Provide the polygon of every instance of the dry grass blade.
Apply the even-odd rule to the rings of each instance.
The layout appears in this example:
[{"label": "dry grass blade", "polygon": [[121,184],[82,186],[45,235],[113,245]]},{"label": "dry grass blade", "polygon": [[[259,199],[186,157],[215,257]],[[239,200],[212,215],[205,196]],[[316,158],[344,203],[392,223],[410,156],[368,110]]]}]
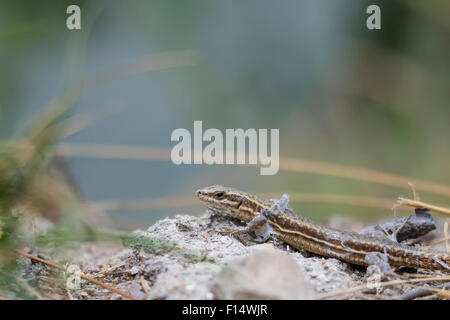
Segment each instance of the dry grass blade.
[{"label": "dry grass blade", "polygon": [[168,197],[156,198],[133,200],[111,201],[98,201],[89,203],[89,205],[99,209],[107,211],[120,210],[139,210],[162,209],[168,208],[187,207],[192,207],[202,205],[192,196],[176,196],[172,197]]},{"label": "dry grass blade", "polygon": [[118,80],[124,77],[160,70],[179,67],[192,66],[198,63],[199,59],[196,53],[190,50],[186,50],[184,51],[180,51],[164,52],[142,56],[130,62],[115,66],[104,71],[96,73],[85,81],[80,86],[81,94],[85,95],[99,87],[113,81]]},{"label": "dry grass blade", "polygon": [[[414,180],[414,184],[417,190],[425,191],[443,196],[450,197],[450,187],[445,186],[423,180],[415,180],[410,178],[363,168],[359,168],[347,166],[282,157],[280,160],[280,170],[284,171],[324,175],[333,176],[343,178],[370,182],[404,189],[409,187],[410,180]],[[125,146],[120,146],[66,143],[59,146],[59,154],[70,157],[81,157],[111,159],[145,160],[158,161],[170,161],[170,148],[135,147]]]},{"label": "dry grass blade", "polygon": [[70,118],[68,122],[64,128],[62,133],[60,139],[64,139],[73,135],[93,125],[94,124],[96,119],[91,115],[87,114],[78,114],[80,115],[75,115]]},{"label": "dry grass blade", "polygon": [[294,172],[313,173],[323,175],[333,176],[350,179],[359,180],[397,187],[404,189],[408,187],[410,181],[412,180],[417,190],[420,190],[448,197],[450,197],[450,187],[430,182],[424,180],[410,179],[410,178],[368,169],[320,162],[316,162],[290,158],[280,158],[280,170],[284,170]]},{"label": "dry grass blade", "polygon": [[423,208],[423,207],[427,208],[432,211],[450,216],[450,210],[445,208],[434,205],[433,205],[420,201],[399,197],[397,201],[396,206],[407,206],[417,208]]},{"label": "dry grass blade", "polygon": [[[107,211],[118,210],[143,210],[162,209],[182,207],[192,207],[203,206],[194,196],[174,196],[172,197],[167,197],[131,200],[101,201],[90,202],[88,205],[95,209],[96,208]],[[388,209],[392,206],[392,200],[384,198],[365,197],[329,194],[307,193],[290,193],[290,199],[292,203],[299,202],[322,203],[330,203],[366,207]],[[258,194],[263,198],[276,198],[281,195],[277,193],[272,193],[268,194]]]},{"label": "dry grass blade", "polygon": [[164,161],[170,161],[170,150],[166,148],[135,147],[133,146],[116,146],[100,145],[86,144],[68,143],[58,144],[58,154],[62,156],[73,157],[85,157],[89,158],[112,159],[141,160]]}]

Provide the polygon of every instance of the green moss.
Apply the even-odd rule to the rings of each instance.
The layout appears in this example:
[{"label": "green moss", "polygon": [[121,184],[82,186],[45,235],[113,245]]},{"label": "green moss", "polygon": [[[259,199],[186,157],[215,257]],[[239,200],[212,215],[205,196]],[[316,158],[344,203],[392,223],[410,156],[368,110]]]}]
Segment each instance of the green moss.
[{"label": "green moss", "polygon": [[133,234],[130,235],[122,236],[122,244],[133,249],[141,249],[148,253],[159,254],[163,254],[170,253],[188,262],[193,263],[206,262],[215,263],[214,259],[208,259],[206,255],[199,252],[190,250],[186,248],[180,248],[177,244],[170,241],[165,240],[157,238],[153,238],[141,235]]},{"label": "green moss", "polygon": [[122,243],[126,246],[130,247],[134,249],[143,249],[144,251],[156,254],[164,254],[172,251],[176,247],[175,243],[169,241],[156,238],[152,238],[140,235],[133,234],[127,235],[122,237]]},{"label": "green moss", "polygon": [[179,253],[183,259],[184,259],[189,262],[194,263],[207,262],[211,263],[215,263],[215,261],[213,259],[207,258],[208,257],[204,254],[198,254],[195,252],[188,250],[180,250]]}]

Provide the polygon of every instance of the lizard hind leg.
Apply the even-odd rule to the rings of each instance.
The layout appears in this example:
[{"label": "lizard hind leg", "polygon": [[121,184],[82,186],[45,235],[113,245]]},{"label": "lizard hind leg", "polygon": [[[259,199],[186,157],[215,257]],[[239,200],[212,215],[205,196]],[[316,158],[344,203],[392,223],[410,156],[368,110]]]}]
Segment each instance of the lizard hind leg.
[{"label": "lizard hind leg", "polygon": [[255,216],[248,224],[245,228],[245,232],[249,233],[250,232],[254,232],[255,236],[255,241],[258,242],[262,243],[267,241],[271,235],[273,231],[266,219],[262,214]]},{"label": "lizard hind leg", "polygon": [[382,273],[389,273],[393,272],[393,271],[389,263],[389,258],[387,254],[385,249],[385,253],[377,252],[371,252],[367,254],[366,253],[365,260],[369,266],[374,265],[378,266]]},{"label": "lizard hind leg", "polygon": [[367,254],[366,253],[365,260],[368,264],[368,268],[367,272],[369,272],[369,269],[374,267],[379,270],[380,276],[387,278],[388,280],[392,280],[395,279],[396,275],[389,262],[389,257],[387,253],[386,248],[384,248],[384,253],[378,252],[371,252]]}]

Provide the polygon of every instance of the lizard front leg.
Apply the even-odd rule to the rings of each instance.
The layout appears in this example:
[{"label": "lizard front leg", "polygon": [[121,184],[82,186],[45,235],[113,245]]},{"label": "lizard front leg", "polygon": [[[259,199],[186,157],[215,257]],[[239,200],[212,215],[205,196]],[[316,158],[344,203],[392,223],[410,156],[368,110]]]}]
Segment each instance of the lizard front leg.
[{"label": "lizard front leg", "polygon": [[284,194],[281,198],[273,203],[272,207],[268,209],[261,209],[261,214],[257,215],[244,227],[238,227],[232,230],[228,230],[227,233],[232,234],[241,234],[245,233],[248,234],[254,232],[255,236],[255,241],[262,243],[268,240],[271,235],[273,231],[266,217],[269,215],[274,215],[283,214],[289,205],[289,195]]},{"label": "lizard front leg", "polygon": [[260,243],[266,242],[270,236],[272,231],[270,226],[267,222],[267,219],[263,215],[259,214],[252,219],[245,227],[238,227],[220,232],[223,234],[237,235],[242,234],[249,234],[253,232],[255,236],[253,241]]}]

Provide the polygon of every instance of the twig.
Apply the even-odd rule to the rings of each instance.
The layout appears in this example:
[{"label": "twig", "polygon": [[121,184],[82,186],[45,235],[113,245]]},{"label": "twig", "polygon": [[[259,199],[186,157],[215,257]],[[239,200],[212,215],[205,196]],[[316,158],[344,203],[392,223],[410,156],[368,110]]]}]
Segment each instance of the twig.
[{"label": "twig", "polygon": [[408,182],[408,183],[410,186],[412,190],[413,194],[413,199],[417,201],[420,201],[420,199],[417,193],[413,183],[412,182]]},{"label": "twig", "polygon": [[423,207],[427,208],[432,211],[450,216],[450,210],[445,208],[429,204],[421,201],[413,200],[401,197],[399,197],[397,201],[397,206],[408,206],[416,208],[423,208]]},{"label": "twig", "polygon": [[120,295],[128,299],[133,300],[139,300],[127,293],[109,285],[92,278],[80,272],[70,272],[64,267],[47,260],[34,256],[22,251],[18,250],[16,252],[20,255],[21,255],[30,259],[50,266],[54,268],[58,269],[67,273],[71,273],[78,276],[83,279],[90,282],[95,284],[104,288]]}]

